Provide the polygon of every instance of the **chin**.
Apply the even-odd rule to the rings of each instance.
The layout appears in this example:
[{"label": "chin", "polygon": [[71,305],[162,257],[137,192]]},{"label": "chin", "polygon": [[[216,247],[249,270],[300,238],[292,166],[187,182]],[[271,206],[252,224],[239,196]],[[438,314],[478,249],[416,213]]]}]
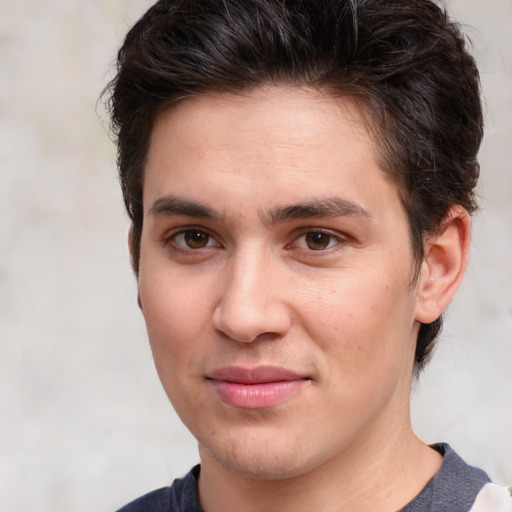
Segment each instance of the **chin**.
[{"label": "chin", "polygon": [[291,443],[285,438],[280,444],[276,446],[276,438],[265,438],[261,435],[257,442],[250,443],[246,441],[230,440],[226,446],[211,446],[200,444],[200,452],[205,451],[208,458],[212,458],[228,471],[247,477],[263,480],[278,480],[296,477],[305,473],[312,469],[315,465],[312,461],[308,461],[307,453],[301,443]]}]

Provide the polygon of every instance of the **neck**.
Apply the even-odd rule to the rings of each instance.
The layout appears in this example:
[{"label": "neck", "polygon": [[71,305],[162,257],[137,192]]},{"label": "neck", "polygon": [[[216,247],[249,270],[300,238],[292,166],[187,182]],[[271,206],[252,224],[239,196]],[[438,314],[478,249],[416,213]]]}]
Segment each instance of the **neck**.
[{"label": "neck", "polygon": [[394,421],[385,437],[368,434],[365,439],[317,467],[299,476],[284,479],[264,480],[231,471],[220,464],[204,449],[200,448],[202,465],[199,486],[200,499],[205,512],[237,512],[241,510],[252,512],[304,512],[314,510],[326,512],[364,512],[375,509],[377,503],[380,511],[395,511],[403,507],[419,493],[440,467],[442,460],[441,456],[422,442],[414,435],[409,421],[401,426]]}]

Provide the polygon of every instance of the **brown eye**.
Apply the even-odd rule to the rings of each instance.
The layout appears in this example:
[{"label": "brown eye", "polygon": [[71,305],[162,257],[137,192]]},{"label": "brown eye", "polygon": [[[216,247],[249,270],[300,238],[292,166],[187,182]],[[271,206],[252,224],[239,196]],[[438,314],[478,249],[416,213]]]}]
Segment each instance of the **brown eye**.
[{"label": "brown eye", "polygon": [[323,250],[331,246],[334,238],[330,235],[322,232],[310,232],[304,235],[305,243],[308,249],[317,251],[319,250]]},{"label": "brown eye", "polygon": [[209,237],[206,233],[199,231],[187,231],[184,235],[184,239],[188,247],[196,249],[204,247],[208,245]]},{"label": "brown eye", "polygon": [[213,241],[213,240],[208,234],[203,231],[195,229],[191,229],[175,234],[172,238],[174,243],[179,246],[190,249],[199,249],[211,246]]}]

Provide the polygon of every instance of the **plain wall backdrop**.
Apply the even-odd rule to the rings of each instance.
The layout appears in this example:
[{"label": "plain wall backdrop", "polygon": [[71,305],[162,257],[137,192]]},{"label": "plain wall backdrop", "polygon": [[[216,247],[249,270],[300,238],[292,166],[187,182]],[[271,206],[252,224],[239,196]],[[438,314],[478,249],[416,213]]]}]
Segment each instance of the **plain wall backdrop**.
[{"label": "plain wall backdrop", "polygon": [[[136,284],[130,269],[126,244],[128,225],[117,183],[114,148],[96,111],[96,100],[111,74],[115,54],[129,26],[151,5],[149,0],[0,0],[0,512],[109,512],[145,492],[167,484],[198,461],[194,440],[180,423],[162,391],[153,366],[142,318],[136,304]],[[415,385],[413,400],[414,425],[426,442],[449,441],[468,462],[484,467],[499,483],[512,484],[512,33],[512,0],[452,0],[447,2],[450,13],[464,24],[480,66],[486,117],[486,136],[482,151],[481,211],[475,218],[471,261],[464,285],[448,311],[446,325],[433,361]]]}]

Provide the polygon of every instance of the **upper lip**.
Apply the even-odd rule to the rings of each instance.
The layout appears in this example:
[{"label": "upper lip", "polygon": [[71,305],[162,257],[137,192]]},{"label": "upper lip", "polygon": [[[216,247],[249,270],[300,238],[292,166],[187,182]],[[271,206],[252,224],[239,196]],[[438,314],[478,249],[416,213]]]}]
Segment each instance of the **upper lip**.
[{"label": "upper lip", "polygon": [[276,366],[264,365],[250,368],[235,366],[230,366],[217,369],[208,374],[208,379],[213,380],[244,384],[261,384],[273,382],[298,380],[307,379],[305,377],[285,368]]}]

